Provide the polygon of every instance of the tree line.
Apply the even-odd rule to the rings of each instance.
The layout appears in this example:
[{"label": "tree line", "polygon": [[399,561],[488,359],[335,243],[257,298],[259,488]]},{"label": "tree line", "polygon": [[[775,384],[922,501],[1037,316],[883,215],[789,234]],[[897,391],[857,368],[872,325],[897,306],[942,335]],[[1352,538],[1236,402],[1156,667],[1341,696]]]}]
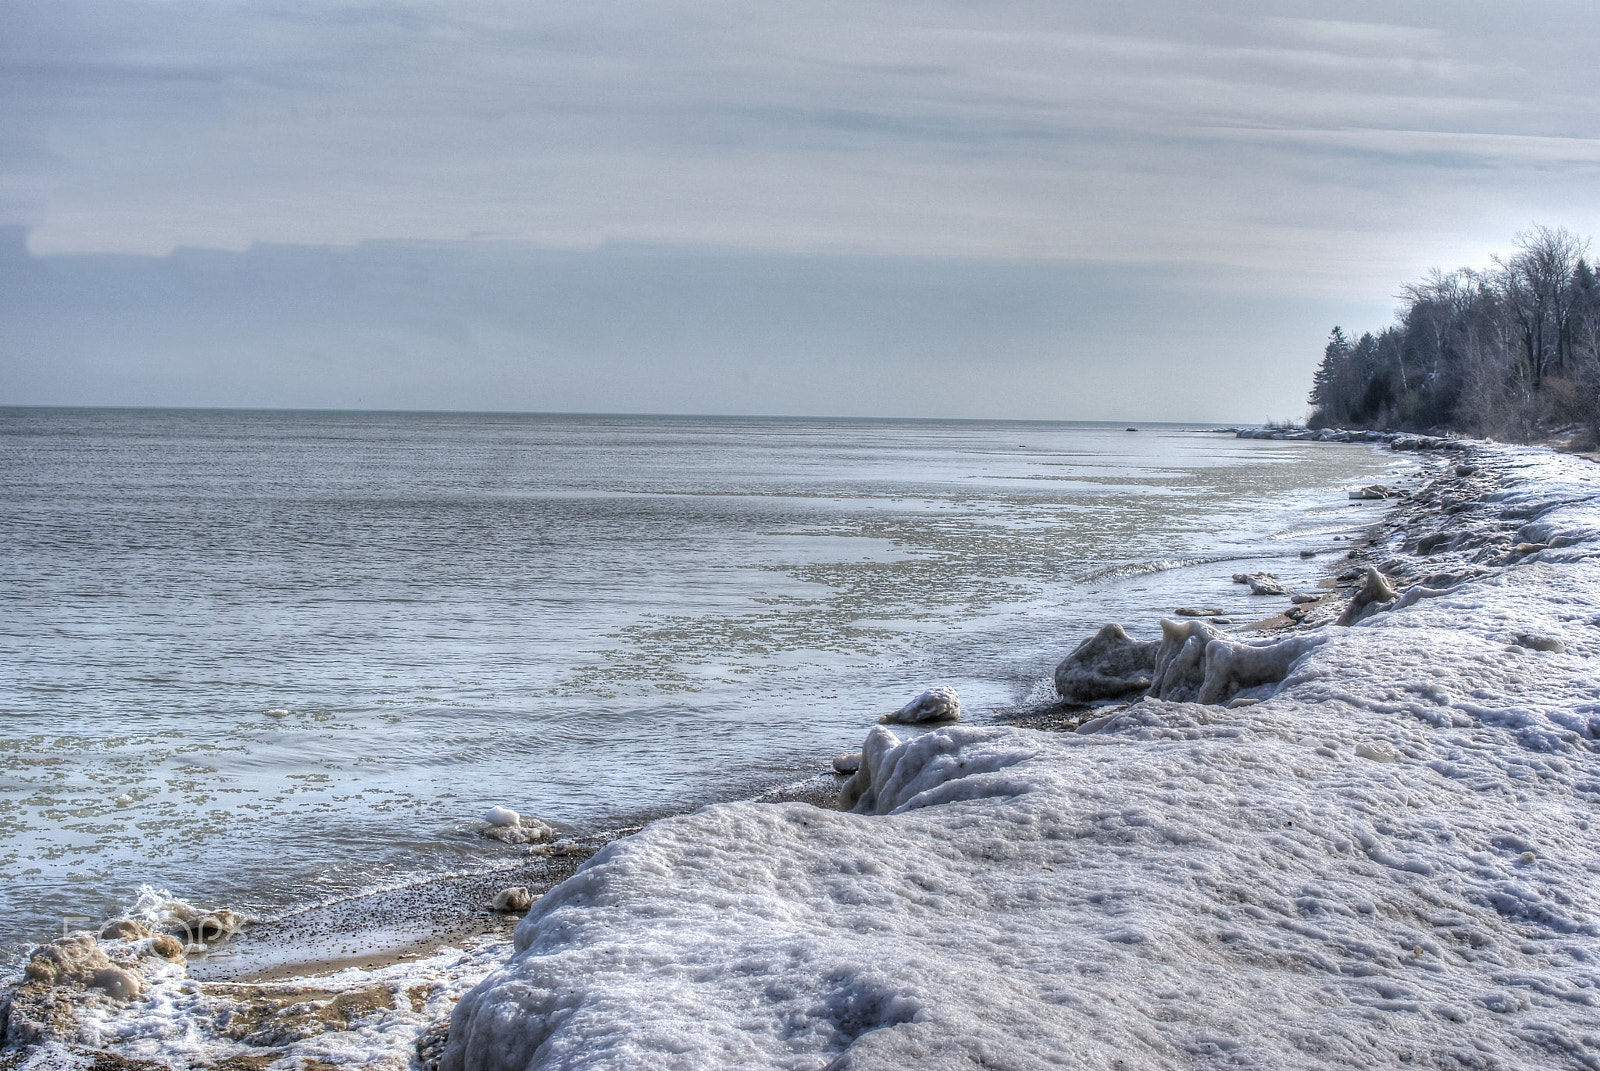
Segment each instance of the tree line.
[{"label": "tree line", "polygon": [[1588,261],[1589,241],[1565,229],[1540,225],[1517,235],[1512,255],[1493,258],[1489,269],[1433,270],[1423,282],[1406,286],[1394,325],[1352,340],[1339,326],[1332,331],[1310,395],[1311,425],[1460,433],[1527,443],[1558,426],[1580,424],[1591,440],[1600,439],[1600,281]]}]

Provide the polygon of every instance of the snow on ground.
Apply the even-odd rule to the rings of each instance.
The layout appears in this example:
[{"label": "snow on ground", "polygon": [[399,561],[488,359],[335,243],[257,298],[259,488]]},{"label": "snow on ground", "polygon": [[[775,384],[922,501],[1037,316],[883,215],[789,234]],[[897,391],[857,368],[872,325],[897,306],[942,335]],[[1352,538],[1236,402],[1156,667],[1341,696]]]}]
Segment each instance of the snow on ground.
[{"label": "snow on ground", "polygon": [[536,906],[516,931],[516,953],[457,1005],[441,1067],[448,1071],[554,1068],[1044,1068],[1427,1066],[1431,1067],[1600,1067],[1600,839],[1589,823],[1600,819],[1600,468],[1538,451],[1496,450],[1479,458],[1488,495],[1439,491],[1429,496],[1452,536],[1436,577],[1412,548],[1418,585],[1449,591],[1326,633],[1269,699],[1238,708],[1143,700],[1084,734],[1049,734],[1004,727],[951,726],[873,755],[872,813],[836,813],[804,805],[723,804],[659,822],[607,848]]}]

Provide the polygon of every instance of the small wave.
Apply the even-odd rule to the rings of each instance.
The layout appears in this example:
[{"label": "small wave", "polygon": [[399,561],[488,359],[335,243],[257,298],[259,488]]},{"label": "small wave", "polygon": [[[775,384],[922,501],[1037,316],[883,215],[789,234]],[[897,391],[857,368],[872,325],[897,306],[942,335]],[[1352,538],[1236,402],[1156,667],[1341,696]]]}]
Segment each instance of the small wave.
[{"label": "small wave", "polygon": [[1022,700],[1022,706],[1027,707],[1037,707],[1054,703],[1061,699],[1056,689],[1053,675],[1045,675],[1035,680]]},{"label": "small wave", "polygon": [[1266,538],[1272,542],[1283,542],[1360,532],[1368,525],[1346,522],[1345,523],[1284,529],[1270,534]]},{"label": "small wave", "polygon": [[199,913],[193,905],[181,899],[168,890],[147,884],[140,884],[134,904],[123,912],[123,916],[137,920],[153,927],[160,928],[179,915],[186,916]]},{"label": "small wave", "polygon": [[1077,583],[1091,583],[1099,580],[1124,578],[1220,562],[1243,560],[1243,556],[1234,555],[1164,559],[1126,563],[1104,567],[1082,575],[1076,578]]}]

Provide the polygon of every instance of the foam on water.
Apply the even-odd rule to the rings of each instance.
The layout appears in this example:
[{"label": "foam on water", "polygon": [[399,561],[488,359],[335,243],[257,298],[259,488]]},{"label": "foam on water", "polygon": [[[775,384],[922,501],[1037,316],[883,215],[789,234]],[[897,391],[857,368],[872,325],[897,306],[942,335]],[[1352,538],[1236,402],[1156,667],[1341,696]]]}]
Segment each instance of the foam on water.
[{"label": "foam on water", "polygon": [[1241,556],[1207,556],[1176,559],[1161,559],[1152,561],[1132,562],[1103,567],[1085,574],[1077,579],[1081,583],[1092,583],[1100,580],[1131,577],[1229,561],[1246,560]]},{"label": "foam on water", "polygon": [[[5,410],[0,419],[0,878],[0,944],[15,946],[60,933],[63,918],[101,919],[129,906],[143,882],[261,917],[505,859],[510,849],[479,836],[474,823],[492,804],[584,829],[792,779],[860,739],[864,727],[934,683],[956,687],[970,715],[1023,700],[1060,654],[1107,617],[1147,625],[1182,601],[1252,610],[1224,562],[1252,555],[1292,584],[1311,583],[1322,567],[1296,555],[1324,538],[1271,540],[1298,525],[1361,525],[1384,504],[1345,502],[1341,487],[1387,478],[1410,462],[1368,448],[1235,440],[1191,428],[1149,428],[1140,437],[1093,425],[403,415]],[[1188,562],[1174,577],[1146,567]]]}]

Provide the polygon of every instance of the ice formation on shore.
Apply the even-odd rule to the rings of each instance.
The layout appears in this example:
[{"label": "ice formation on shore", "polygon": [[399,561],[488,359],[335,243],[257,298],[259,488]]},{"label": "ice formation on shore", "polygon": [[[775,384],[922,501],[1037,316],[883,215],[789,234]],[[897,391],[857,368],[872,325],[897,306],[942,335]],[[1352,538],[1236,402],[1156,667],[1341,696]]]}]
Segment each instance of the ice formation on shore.
[{"label": "ice formation on shore", "polygon": [[[1204,622],[1162,637],[1162,693],[1215,699],[1254,677],[1286,671],[1254,704],[1232,708],[1147,697],[1078,735],[957,725],[901,743],[880,726],[868,737],[847,814],[801,805],[728,804],[661,821],[607,849],[538,904],[516,930],[516,954],[457,1005],[441,1066],[448,1071],[554,1068],[831,1068],[1124,1066],[1594,1066],[1600,1057],[1600,854],[1591,825],[1600,789],[1594,742],[1600,735],[1600,483],[1585,462],[1518,450],[1487,453],[1472,516],[1452,515],[1473,538],[1454,560],[1383,569],[1439,593],[1341,627],[1256,645],[1230,641],[1209,673]],[[1558,640],[1566,652],[1522,646],[1519,634]],[[1505,527],[1536,550],[1507,552]]]},{"label": "ice formation on shore", "polygon": [[881,721],[887,724],[906,724],[910,725],[933,724],[959,720],[961,713],[960,700],[956,690],[946,687],[934,687],[924,691],[896,711],[883,717]]},{"label": "ice formation on shore", "polygon": [[482,836],[513,845],[543,844],[555,839],[556,831],[554,827],[531,816],[520,815],[514,810],[500,805],[486,810],[484,817],[485,826],[482,830]]},{"label": "ice formation on shore", "polygon": [[1365,572],[1348,605],[1336,620],[1337,625],[1349,626],[1387,607],[1397,596],[1387,577],[1375,568],[1369,568]]},{"label": "ice formation on shore", "polygon": [[1082,642],[1056,667],[1054,681],[1058,695],[1069,702],[1086,704],[1101,700],[1116,699],[1148,689],[1152,681],[1159,641],[1136,641],[1118,624],[1106,624],[1092,637]]},{"label": "ice formation on shore", "polygon": [[1253,689],[1283,681],[1297,659],[1321,642],[1321,637],[1300,635],[1279,639],[1235,641],[1210,623],[1194,618],[1161,621],[1162,637],[1159,641],[1135,641],[1118,624],[1104,626],[1096,635],[1080,644],[1057,666],[1054,676],[1057,693],[1067,702],[1083,704],[1142,693],[1151,698],[1216,704],[1236,699]]},{"label": "ice formation on shore", "polygon": [[533,902],[533,895],[527,887],[521,886],[514,886],[503,889],[495,896],[490,905],[492,910],[500,912],[511,912],[518,913],[526,911]]}]

